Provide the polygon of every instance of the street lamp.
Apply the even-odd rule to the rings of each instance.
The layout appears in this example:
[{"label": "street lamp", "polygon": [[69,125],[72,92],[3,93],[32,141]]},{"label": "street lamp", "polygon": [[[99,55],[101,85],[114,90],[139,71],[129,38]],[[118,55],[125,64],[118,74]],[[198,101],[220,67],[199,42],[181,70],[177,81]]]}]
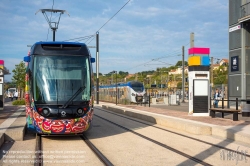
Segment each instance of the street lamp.
[{"label": "street lamp", "polygon": [[113,71],[112,73],[116,73],[116,106],[117,104],[117,94],[118,96],[117,91],[118,93],[117,88],[117,71]]}]

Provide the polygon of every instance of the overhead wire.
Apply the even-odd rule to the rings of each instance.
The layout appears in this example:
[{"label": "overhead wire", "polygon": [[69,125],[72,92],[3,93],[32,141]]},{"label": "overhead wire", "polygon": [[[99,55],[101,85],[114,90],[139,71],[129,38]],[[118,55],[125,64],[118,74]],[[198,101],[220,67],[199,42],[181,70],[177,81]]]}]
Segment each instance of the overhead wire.
[{"label": "overhead wire", "polygon": [[[107,21],[95,32],[98,32],[111,20],[125,7],[129,2],[131,0],[128,0],[115,14]],[[88,45],[91,41],[92,43],[92,40],[95,38],[93,38],[87,43]]]},{"label": "overhead wire", "polygon": [[[151,60],[141,64],[137,65],[133,67],[130,67],[128,70],[132,69],[142,66],[152,65],[148,63],[151,63],[149,62],[157,61],[160,59],[158,58],[154,59],[151,59]],[[180,55],[178,54],[179,55],[174,55],[170,54],[173,56],[165,56],[166,58],[171,57],[175,57]],[[167,63],[166,61],[165,63]],[[158,63],[157,65],[159,65]],[[162,63],[162,65],[163,65],[163,64]]]},{"label": "overhead wire", "polygon": [[[162,65],[160,64],[149,64],[150,62],[157,61],[162,63],[163,66],[165,64],[163,63],[170,65],[172,65],[166,62],[160,61],[159,61],[160,59],[172,57],[181,56],[182,54],[182,50],[179,49],[173,52],[169,55],[163,56],[156,58],[150,60],[150,61],[137,65],[133,67],[130,67],[128,70],[136,68],[141,66],[154,65]],[[186,45],[190,44],[190,42],[186,44],[183,46],[188,46]]]},{"label": "overhead wire", "polygon": [[[125,7],[130,1],[131,0],[128,0],[114,15],[101,26],[96,32],[98,32],[110,21]],[[92,41],[94,38],[95,34],[89,36],[93,36],[87,40],[91,40],[87,43],[88,45],[91,41],[92,43]],[[70,39],[73,40],[78,38],[73,38],[75,39]]]},{"label": "overhead wire", "polygon": [[[128,0],[115,14],[100,27],[96,32],[98,32],[110,21],[126,6],[130,1],[131,0]],[[70,39],[64,41],[66,41],[78,39],[81,39],[77,41],[86,40],[84,39],[88,40],[86,42],[88,45],[94,38],[95,34],[92,35],[81,37]],[[159,59],[168,58],[172,56],[164,56],[154,59],[151,60],[147,62],[136,66],[129,69],[135,68],[140,66],[145,65],[153,61],[158,61]],[[190,44],[190,42],[186,44],[183,46],[188,46],[186,45]],[[173,56],[179,56],[181,55],[181,51],[180,54],[176,55]],[[166,64],[168,63],[165,62],[159,61]]]},{"label": "overhead wire", "polygon": [[63,41],[68,41],[78,39],[78,41],[79,41],[91,38],[92,37],[96,35],[88,35],[90,36],[85,36],[71,39],[65,40]]},{"label": "overhead wire", "polygon": [[128,3],[130,0],[128,0],[115,14],[105,23],[100,27],[102,28],[100,28],[95,32],[99,32],[109,21],[113,19],[113,17],[117,15]]}]

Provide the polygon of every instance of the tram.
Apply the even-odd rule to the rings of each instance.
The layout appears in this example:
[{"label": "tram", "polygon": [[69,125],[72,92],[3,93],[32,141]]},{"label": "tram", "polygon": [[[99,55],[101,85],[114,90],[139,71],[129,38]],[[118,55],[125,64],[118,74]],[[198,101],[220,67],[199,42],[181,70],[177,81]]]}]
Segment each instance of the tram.
[{"label": "tram", "polygon": [[[146,92],[145,91],[144,85],[140,82],[136,81],[131,81],[124,83],[120,83],[112,85],[104,85],[99,87],[99,93],[101,97],[101,99],[105,101],[105,100],[109,101],[110,99],[112,100],[115,96],[116,98],[116,93],[117,93],[118,99],[125,99],[129,102],[132,103],[136,103],[136,96],[144,96]],[[116,85],[117,87],[117,92],[116,90]]]},{"label": "tram", "polygon": [[86,45],[87,44],[74,42],[37,42],[32,46],[28,56],[24,57],[27,66],[26,71],[26,81],[25,92],[26,112],[27,128],[39,134],[80,134],[88,130],[91,124],[93,114],[94,92],[93,84],[94,77],[92,69],[92,64],[95,60],[91,55]]}]

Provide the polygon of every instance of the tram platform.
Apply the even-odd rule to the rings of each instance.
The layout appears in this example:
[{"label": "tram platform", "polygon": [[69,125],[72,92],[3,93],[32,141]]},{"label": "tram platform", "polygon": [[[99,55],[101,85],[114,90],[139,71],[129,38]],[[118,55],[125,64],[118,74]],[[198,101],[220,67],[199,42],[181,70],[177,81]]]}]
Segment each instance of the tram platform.
[{"label": "tram platform", "polygon": [[3,109],[0,110],[0,147],[4,142],[9,141],[22,141],[25,133],[26,120],[25,115],[25,107],[23,106],[14,106],[10,103],[12,102],[6,102]]},{"label": "tram platform", "polygon": [[101,107],[117,113],[143,120],[150,122],[154,124],[158,124],[166,127],[170,127],[177,130],[181,130],[190,133],[200,135],[210,135],[224,139],[228,139],[230,141],[238,141],[249,146],[250,146],[250,117],[245,118],[241,118],[240,119],[241,115],[239,115],[239,121],[233,121],[229,114],[227,118],[221,118],[219,114],[217,114],[216,118],[212,118],[209,116],[196,116],[188,115],[188,103],[182,104],[179,106],[155,105],[151,105],[151,107],[146,106],[142,105],[143,106],[137,105],[123,105],[103,102],[99,102],[99,104],[95,104],[95,106],[99,106]]},{"label": "tram platform", "polygon": [[[224,139],[228,139],[232,141],[238,141],[248,145],[250,145],[250,117],[244,118],[239,118],[239,121],[233,121],[231,117],[225,118],[220,118],[220,114],[215,118],[200,116],[194,116],[188,115],[188,110],[187,103],[179,106],[153,105],[151,107],[147,107],[138,105],[116,105],[112,103],[100,102],[99,104],[95,104],[95,107],[99,106],[107,109],[111,111],[135,118],[144,120],[152,123],[157,124],[175,129],[184,131],[190,133],[200,135],[210,135],[220,137]],[[25,117],[25,106],[12,106],[11,102],[6,102],[3,110],[0,110],[0,146],[7,141],[22,141],[25,133],[26,120]]]}]

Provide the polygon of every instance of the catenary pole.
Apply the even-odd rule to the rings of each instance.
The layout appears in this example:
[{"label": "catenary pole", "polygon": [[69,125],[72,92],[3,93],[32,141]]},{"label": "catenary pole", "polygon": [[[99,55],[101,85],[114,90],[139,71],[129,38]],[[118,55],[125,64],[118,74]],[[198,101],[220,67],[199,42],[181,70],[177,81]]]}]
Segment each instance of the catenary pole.
[{"label": "catenary pole", "polygon": [[185,78],[184,72],[185,70],[184,65],[185,67],[184,56],[184,46],[182,46],[182,100],[183,104],[185,101],[184,101],[185,87],[185,81],[184,83],[185,79],[184,76]]},{"label": "catenary pole", "polygon": [[96,104],[99,104],[99,32],[96,32]]}]

